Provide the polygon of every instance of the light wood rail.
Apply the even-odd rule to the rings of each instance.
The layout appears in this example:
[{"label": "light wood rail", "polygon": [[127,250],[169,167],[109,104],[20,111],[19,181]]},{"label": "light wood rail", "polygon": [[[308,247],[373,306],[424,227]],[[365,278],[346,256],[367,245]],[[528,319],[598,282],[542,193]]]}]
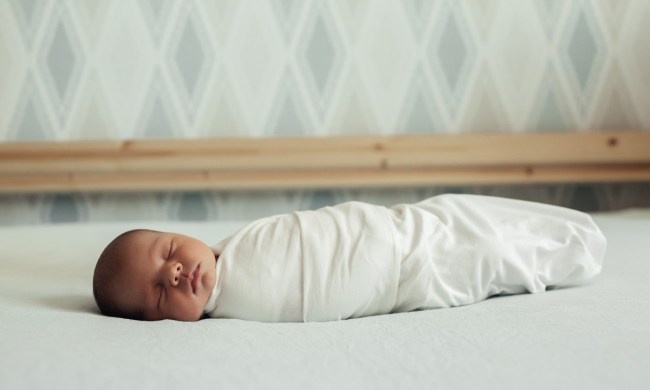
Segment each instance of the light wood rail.
[{"label": "light wood rail", "polygon": [[504,184],[588,182],[621,182],[650,181],[650,132],[611,132],[590,133],[538,133],[345,137],[273,138],[95,141],[24,143],[0,143],[0,193],[68,192],[85,191],[146,191],[317,188],[400,187],[471,184]]}]

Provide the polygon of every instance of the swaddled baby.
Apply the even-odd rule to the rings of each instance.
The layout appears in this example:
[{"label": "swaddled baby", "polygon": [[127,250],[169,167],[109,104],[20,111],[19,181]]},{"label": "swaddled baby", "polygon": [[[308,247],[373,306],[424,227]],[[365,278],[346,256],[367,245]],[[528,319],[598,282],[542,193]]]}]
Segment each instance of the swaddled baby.
[{"label": "swaddled baby", "polygon": [[600,272],[606,246],[605,238],[589,216],[580,212],[560,207],[501,198],[471,195],[440,195],[415,204],[402,204],[389,208],[358,202],[350,202],[313,211],[301,211],[262,219],[251,223],[211,248],[199,241],[179,234],[142,230],[126,232],[111,242],[102,253],[95,269],[93,291],[100,310],[107,315],[147,320],[170,319],[192,321],[205,317],[232,318],[270,322],[330,321],[382,314],[465,305],[499,294],[535,293],[543,291],[549,286],[569,286],[584,282]]}]

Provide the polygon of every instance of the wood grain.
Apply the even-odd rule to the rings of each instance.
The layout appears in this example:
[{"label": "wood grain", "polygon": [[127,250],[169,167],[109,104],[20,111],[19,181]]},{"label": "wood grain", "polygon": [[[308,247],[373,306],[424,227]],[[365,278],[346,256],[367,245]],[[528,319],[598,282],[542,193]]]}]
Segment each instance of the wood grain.
[{"label": "wood grain", "polygon": [[252,139],[158,140],[26,143],[0,143],[0,193],[30,192],[109,191],[232,189],[336,188],[421,186],[455,184],[486,184],[645,181],[650,181],[650,132],[604,132],[594,133],[431,135],[424,136],[291,138]]}]

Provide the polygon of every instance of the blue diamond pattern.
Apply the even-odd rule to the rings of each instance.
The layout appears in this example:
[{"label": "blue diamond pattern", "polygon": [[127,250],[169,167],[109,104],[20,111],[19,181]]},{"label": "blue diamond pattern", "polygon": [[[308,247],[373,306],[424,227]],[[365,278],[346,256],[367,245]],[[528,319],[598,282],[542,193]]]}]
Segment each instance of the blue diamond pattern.
[{"label": "blue diamond pattern", "polygon": [[328,108],[331,93],[340,77],[340,69],[344,53],[337,31],[332,22],[332,18],[325,4],[321,7],[317,7],[304,33],[305,37],[302,47],[303,54],[300,59],[303,76],[306,80],[312,97],[322,115]]},{"label": "blue diamond pattern", "polygon": [[574,70],[582,89],[585,89],[598,52],[598,48],[591,29],[584,14],[581,11],[568,47],[568,54]]},{"label": "blue diamond pattern", "polygon": [[78,87],[78,78],[85,64],[84,56],[73,30],[73,26],[66,8],[62,5],[55,12],[51,23],[49,33],[44,42],[43,60],[41,70],[53,103],[61,120],[65,121],[76,91]]},{"label": "blue diamond pattern", "polygon": [[176,0],[141,0],[139,1],[142,11],[143,12],[154,41],[160,42],[167,26],[169,24],[171,16],[171,10]]},{"label": "blue diamond pattern", "polygon": [[278,27],[281,29],[284,38],[286,42],[290,42],[295,32],[301,12],[304,6],[309,3],[302,0],[271,0]]},{"label": "blue diamond pattern", "polygon": [[48,220],[53,223],[66,223],[83,221],[84,217],[85,205],[81,197],[65,194],[53,195],[49,200],[49,209],[47,219]]},{"label": "blue diamond pattern", "polygon": [[565,127],[564,119],[557,100],[556,94],[551,90],[549,90],[546,95],[539,118],[537,126],[537,129],[541,131],[557,131],[564,130],[566,126]]},{"label": "blue diamond pattern", "polygon": [[32,44],[44,14],[44,10],[47,4],[47,0],[11,0],[10,2],[17,18],[20,24],[21,32],[25,40],[28,47]]},{"label": "blue diamond pattern", "polygon": [[439,121],[440,117],[436,108],[436,104],[432,93],[433,89],[426,77],[424,72],[421,68],[416,72],[411,84],[409,92],[402,110],[401,119],[400,132],[407,133],[432,133],[440,130]]},{"label": "blue diamond pattern", "polygon": [[319,92],[323,94],[333,66],[336,54],[324,23],[322,17],[319,17],[310,39],[306,53],[306,59]]},{"label": "blue diamond pattern", "polygon": [[405,9],[406,13],[410,20],[410,24],[413,30],[414,36],[418,40],[423,39],[425,30],[430,23],[430,21],[433,15],[432,10],[435,4],[433,1],[425,0],[402,0],[400,2]]},{"label": "blue diamond pattern", "polygon": [[210,219],[211,216],[210,203],[206,198],[207,194],[202,192],[188,192],[179,195],[176,201],[178,204],[177,214],[171,218],[183,221],[204,221]]},{"label": "blue diamond pattern", "polygon": [[69,36],[63,24],[60,21],[55,32],[54,38],[48,51],[46,62],[48,69],[56,87],[59,96],[63,99],[67,90],[76,62],[75,54],[70,42]]},{"label": "blue diamond pattern", "polygon": [[460,72],[467,58],[467,51],[457,23],[453,16],[448,20],[437,49],[437,55],[442,67],[444,74],[451,89],[455,90],[458,84]]},{"label": "blue diamond pattern", "polygon": [[546,33],[551,38],[556,31],[556,26],[557,22],[560,18],[558,16],[562,6],[565,6],[568,2],[565,0],[534,0],[538,13],[539,18],[544,26]]},{"label": "blue diamond pattern", "polygon": [[456,3],[452,4],[445,3],[450,9],[443,13],[442,19],[438,21],[437,26],[433,33],[429,47],[429,60],[437,80],[436,87],[440,87],[450,112],[453,117],[465,94],[469,76],[476,64],[476,52],[471,35],[467,30],[467,22]]},{"label": "blue diamond pattern", "polygon": [[271,117],[268,121],[272,133],[279,136],[294,136],[305,135],[305,131],[313,131],[312,127],[308,121],[303,103],[303,98],[301,97],[294,78],[290,72],[287,72],[282,81],[279,87],[279,93],[275,104],[271,113]]},{"label": "blue diamond pattern", "polygon": [[214,57],[211,51],[211,46],[207,41],[207,35],[199,17],[196,13],[196,9],[192,8],[189,12],[180,18],[177,39],[172,41],[170,48],[171,72],[180,88],[183,95],[182,102],[190,119],[192,120],[197,108],[200,104],[206,89],[206,81],[214,67]]},{"label": "blue diamond pattern", "polygon": [[600,79],[605,51],[604,40],[592,10],[589,2],[585,2],[579,7],[573,7],[574,14],[567,27],[566,35],[569,37],[564,49],[563,58],[568,78],[574,85],[573,90],[577,100],[580,111],[585,114],[593,100],[594,92]]},{"label": "blue diamond pattern", "polygon": [[137,133],[146,138],[160,139],[163,138],[172,138],[176,137],[179,126],[179,121],[173,108],[173,105],[169,99],[169,92],[163,78],[159,72],[153,79],[151,89],[148,96],[143,118]]},{"label": "blue diamond pattern", "polygon": [[33,77],[30,75],[24,85],[21,106],[17,109],[12,127],[13,139],[24,141],[43,141],[48,139],[52,126],[47,120],[47,115],[44,109],[40,96],[36,92]]},{"label": "blue diamond pattern", "polygon": [[198,77],[205,64],[205,56],[197,35],[196,29],[191,22],[187,20],[179,43],[175,53],[175,63],[182,77],[187,92],[191,95],[195,92]]}]

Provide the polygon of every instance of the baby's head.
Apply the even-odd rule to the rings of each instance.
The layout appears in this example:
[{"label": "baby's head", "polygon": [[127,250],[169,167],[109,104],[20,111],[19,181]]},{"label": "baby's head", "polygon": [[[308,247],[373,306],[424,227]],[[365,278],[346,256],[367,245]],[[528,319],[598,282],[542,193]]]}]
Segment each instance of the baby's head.
[{"label": "baby's head", "polygon": [[104,315],[144,320],[174,319],[184,321],[194,321],[199,320],[216,282],[216,256],[212,249],[200,241],[178,234],[146,230],[134,230],[123,233],[113,240],[104,250],[98,260],[93,277],[93,293],[98,306]]}]

